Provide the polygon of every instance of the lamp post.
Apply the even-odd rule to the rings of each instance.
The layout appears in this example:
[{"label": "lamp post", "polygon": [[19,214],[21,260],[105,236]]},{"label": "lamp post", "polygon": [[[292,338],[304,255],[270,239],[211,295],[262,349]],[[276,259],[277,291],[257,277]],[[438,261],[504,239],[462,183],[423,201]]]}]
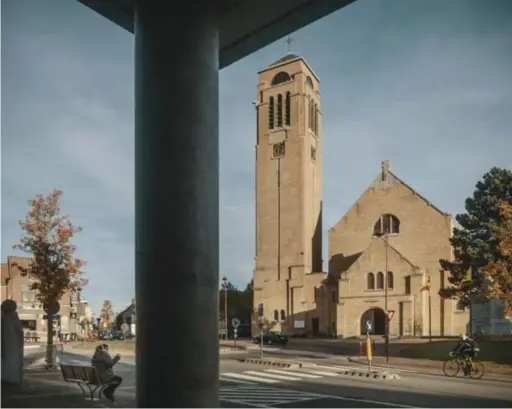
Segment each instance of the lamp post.
[{"label": "lamp post", "polygon": [[389,240],[388,242],[389,237],[388,230],[384,231],[380,230],[377,233],[378,237],[383,237],[385,245],[385,261],[384,284],[384,295],[385,329],[385,348],[386,362],[389,362],[389,327],[388,304],[388,256]]},{"label": "lamp post", "polygon": [[389,276],[388,267],[388,258],[389,240],[388,231],[386,231],[384,236],[385,238],[385,297],[385,321],[385,346],[386,362],[389,362],[389,325],[388,304],[388,284],[389,284],[388,280]]},{"label": "lamp post", "polygon": [[224,312],[225,332],[225,338],[227,341],[228,337],[228,322],[227,301],[227,295],[228,285],[229,283],[225,275],[222,279],[222,288],[224,291]]}]

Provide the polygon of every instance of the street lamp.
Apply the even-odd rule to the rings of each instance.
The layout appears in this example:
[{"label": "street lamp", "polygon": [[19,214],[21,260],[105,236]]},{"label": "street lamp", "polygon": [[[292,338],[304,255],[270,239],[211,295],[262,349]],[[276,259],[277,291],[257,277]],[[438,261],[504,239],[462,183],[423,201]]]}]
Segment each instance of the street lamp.
[{"label": "street lamp", "polygon": [[385,348],[386,362],[389,362],[389,327],[388,304],[388,262],[389,234],[388,230],[383,231],[379,229],[376,235],[379,237],[383,237],[385,244],[385,262],[384,285],[384,300],[385,322]]},{"label": "street lamp", "polygon": [[228,337],[228,325],[227,300],[227,295],[228,285],[229,283],[225,275],[222,279],[222,288],[224,291],[224,312],[225,332],[225,338],[227,341]]}]

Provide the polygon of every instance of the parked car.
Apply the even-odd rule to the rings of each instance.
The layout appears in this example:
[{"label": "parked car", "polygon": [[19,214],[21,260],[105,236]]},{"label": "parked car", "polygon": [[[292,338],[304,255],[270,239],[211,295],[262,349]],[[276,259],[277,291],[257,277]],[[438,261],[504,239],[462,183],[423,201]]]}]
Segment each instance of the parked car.
[{"label": "parked car", "polygon": [[[271,345],[274,344],[285,346],[288,342],[288,337],[285,335],[279,332],[270,331],[266,331],[264,332],[263,333],[263,344]],[[253,342],[258,345],[261,341],[261,334],[262,333],[258,334],[253,337]]]},{"label": "parked car", "polygon": [[105,331],[100,334],[99,339],[102,340],[124,340],[125,336],[123,332],[118,330],[114,330],[112,331]]}]

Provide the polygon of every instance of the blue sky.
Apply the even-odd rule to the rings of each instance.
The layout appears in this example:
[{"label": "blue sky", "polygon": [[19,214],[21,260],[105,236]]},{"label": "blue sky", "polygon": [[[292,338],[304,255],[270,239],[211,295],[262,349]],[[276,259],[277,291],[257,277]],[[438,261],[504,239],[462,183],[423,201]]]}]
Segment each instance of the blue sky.
[{"label": "blue sky", "polygon": [[[446,212],[459,212],[478,179],[492,166],[512,168],[512,2],[508,0],[361,0],[293,34],[293,52],[303,55],[320,77],[323,115],[324,165],[324,233],[339,220],[378,173],[382,159],[390,159],[392,170]],[[111,299],[117,312],[126,306],[134,295],[133,104],[133,37],[75,1],[2,0],[2,260],[14,252],[10,249],[20,233],[16,222],[27,212],[26,199],[55,188],[64,190],[63,211],[85,229],[76,241],[79,255],[88,261],[86,272],[90,282],[85,294],[97,312],[103,299]],[[223,70],[220,75],[220,205],[221,273],[242,288],[252,275],[254,251],[254,166],[255,120],[252,102],[256,96],[257,70],[286,54],[287,45],[283,39]]]}]

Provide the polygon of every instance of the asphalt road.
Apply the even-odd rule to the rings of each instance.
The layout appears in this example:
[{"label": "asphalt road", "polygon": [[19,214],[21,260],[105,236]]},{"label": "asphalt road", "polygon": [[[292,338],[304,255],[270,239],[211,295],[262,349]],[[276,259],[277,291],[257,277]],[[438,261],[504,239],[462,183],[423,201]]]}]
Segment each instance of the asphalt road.
[{"label": "asphalt road", "polygon": [[[388,380],[349,377],[340,373],[346,368],[361,368],[341,359],[335,359],[313,353],[306,357],[304,352],[286,351],[287,358],[316,363],[317,367],[305,367],[297,369],[274,368],[248,364],[237,361],[246,354],[222,355],[220,363],[220,392],[221,407],[237,407],[316,408],[325,407],[329,408],[360,407],[372,408],[383,407],[399,408],[406,407],[508,407],[512,407],[512,382],[481,379],[449,378],[439,375],[430,375],[406,371],[399,372],[400,379]],[[125,357],[116,367],[116,371],[124,380],[117,393],[118,407],[135,407],[135,368],[133,358]],[[59,375],[36,374],[28,375],[30,379],[55,387],[62,383]],[[72,363],[89,362],[89,357],[65,352],[64,361]],[[78,388],[68,384],[62,394],[79,393]],[[257,355],[256,351],[249,355]]]}]

